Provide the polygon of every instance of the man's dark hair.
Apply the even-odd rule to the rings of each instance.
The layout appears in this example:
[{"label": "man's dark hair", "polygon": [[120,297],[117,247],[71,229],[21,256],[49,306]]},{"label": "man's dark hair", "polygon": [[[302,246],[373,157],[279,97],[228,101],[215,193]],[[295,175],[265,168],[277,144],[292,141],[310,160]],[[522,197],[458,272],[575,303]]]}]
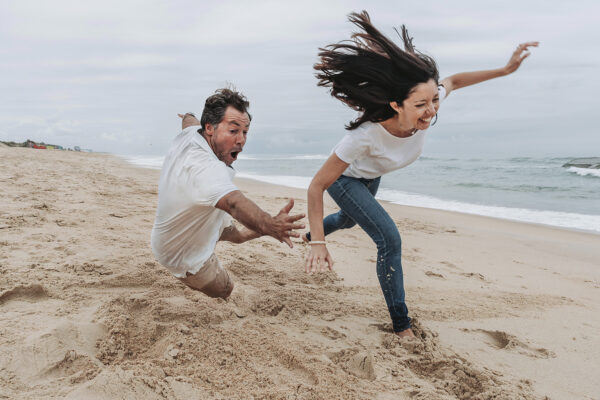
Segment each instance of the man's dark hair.
[{"label": "man's dark hair", "polygon": [[231,106],[240,112],[248,114],[249,119],[251,120],[252,116],[248,113],[249,103],[244,95],[234,89],[226,88],[215,90],[215,93],[206,99],[205,104],[200,121],[202,127],[197,131],[203,135],[207,124],[210,124],[214,126],[218,125],[223,120],[225,112],[228,106]]},{"label": "man's dark hair", "polygon": [[394,116],[395,112],[388,103],[395,101],[401,106],[417,84],[426,82],[432,79],[438,84],[439,76],[437,65],[432,58],[417,51],[404,25],[400,29],[404,50],[400,48],[372,25],[368,13],[364,12],[349,14],[349,20],[363,31],[352,35],[350,40],[330,45],[320,49],[320,62],[314,65],[316,76],[319,80],[318,86],[329,87],[331,95],[362,114],[345,128],[352,131],[366,121],[381,122]]}]

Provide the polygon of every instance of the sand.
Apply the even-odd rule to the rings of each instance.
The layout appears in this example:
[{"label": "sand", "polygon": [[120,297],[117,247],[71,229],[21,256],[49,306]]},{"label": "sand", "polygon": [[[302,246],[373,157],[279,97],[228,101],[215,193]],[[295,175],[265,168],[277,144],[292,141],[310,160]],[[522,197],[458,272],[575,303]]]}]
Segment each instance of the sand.
[{"label": "sand", "polygon": [[[402,340],[391,334],[388,314],[375,275],[375,247],[358,227],[328,236],[336,271],[311,276],[302,272],[306,247],[297,242],[292,250],[268,237],[240,245],[219,242],[217,253],[238,284],[230,301],[211,299],[184,286],[155,261],[148,243],[156,205],[159,171],[137,168],[109,155],[0,147],[0,398],[21,399],[447,399],[594,399],[600,398],[600,235],[468,215],[385,204],[402,234],[407,301],[418,340]],[[296,210],[306,212],[305,192],[246,180],[238,180],[239,187],[268,212],[276,212],[290,196],[296,199]],[[326,200],[327,212],[336,209],[330,199]]]}]

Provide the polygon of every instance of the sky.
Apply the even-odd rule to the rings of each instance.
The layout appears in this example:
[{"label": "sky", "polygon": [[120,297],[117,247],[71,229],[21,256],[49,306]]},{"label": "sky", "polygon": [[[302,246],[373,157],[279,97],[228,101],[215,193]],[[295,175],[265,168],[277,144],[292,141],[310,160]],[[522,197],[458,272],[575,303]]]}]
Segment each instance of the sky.
[{"label": "sky", "polygon": [[597,125],[600,60],[600,1],[428,1],[138,1],[5,1],[0,2],[0,140],[23,141],[27,139],[118,154],[163,155],[180,129],[179,112],[201,113],[205,99],[217,89],[232,84],[248,97],[253,118],[245,150],[249,154],[327,154],[346,132],[343,126],[357,115],[330,96],[327,89],[317,87],[312,66],[317,60],[318,48],[347,39],[354,28],[347,20],[348,13],[367,9],[375,26],[392,38],[395,34],[393,28],[405,23],[418,49],[434,57],[439,64],[441,77],[465,71],[503,67],[520,41],[540,40],[540,45],[514,74],[453,92],[443,104],[437,122],[428,135],[424,155],[470,157],[554,156],[559,157],[600,156],[600,138]]}]

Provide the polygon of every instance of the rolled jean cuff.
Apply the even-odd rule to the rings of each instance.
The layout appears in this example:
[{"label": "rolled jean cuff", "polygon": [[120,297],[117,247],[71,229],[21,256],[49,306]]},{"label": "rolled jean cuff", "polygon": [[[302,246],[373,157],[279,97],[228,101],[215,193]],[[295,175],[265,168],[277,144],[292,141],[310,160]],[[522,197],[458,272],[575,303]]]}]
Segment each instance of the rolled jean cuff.
[{"label": "rolled jean cuff", "polygon": [[394,322],[393,320],[393,331],[396,333],[401,332],[407,329],[411,328],[411,319],[410,317],[406,317],[406,321],[398,322]]}]

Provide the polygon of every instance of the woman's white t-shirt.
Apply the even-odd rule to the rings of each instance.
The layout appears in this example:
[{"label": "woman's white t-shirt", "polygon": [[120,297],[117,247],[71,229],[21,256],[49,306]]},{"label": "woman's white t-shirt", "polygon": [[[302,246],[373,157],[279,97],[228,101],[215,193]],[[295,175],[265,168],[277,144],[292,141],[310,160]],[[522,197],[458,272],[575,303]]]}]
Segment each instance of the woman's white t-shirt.
[{"label": "woman's white t-shirt", "polygon": [[[379,177],[387,173],[407,166],[415,161],[421,154],[423,149],[426,131],[418,131],[410,137],[401,138],[392,135],[379,123],[365,122],[356,129],[347,133],[344,137],[333,149],[334,153],[343,161],[350,164],[343,174],[350,177],[371,179]],[[439,93],[440,103],[446,96],[446,91],[443,86],[439,86]]]}]

